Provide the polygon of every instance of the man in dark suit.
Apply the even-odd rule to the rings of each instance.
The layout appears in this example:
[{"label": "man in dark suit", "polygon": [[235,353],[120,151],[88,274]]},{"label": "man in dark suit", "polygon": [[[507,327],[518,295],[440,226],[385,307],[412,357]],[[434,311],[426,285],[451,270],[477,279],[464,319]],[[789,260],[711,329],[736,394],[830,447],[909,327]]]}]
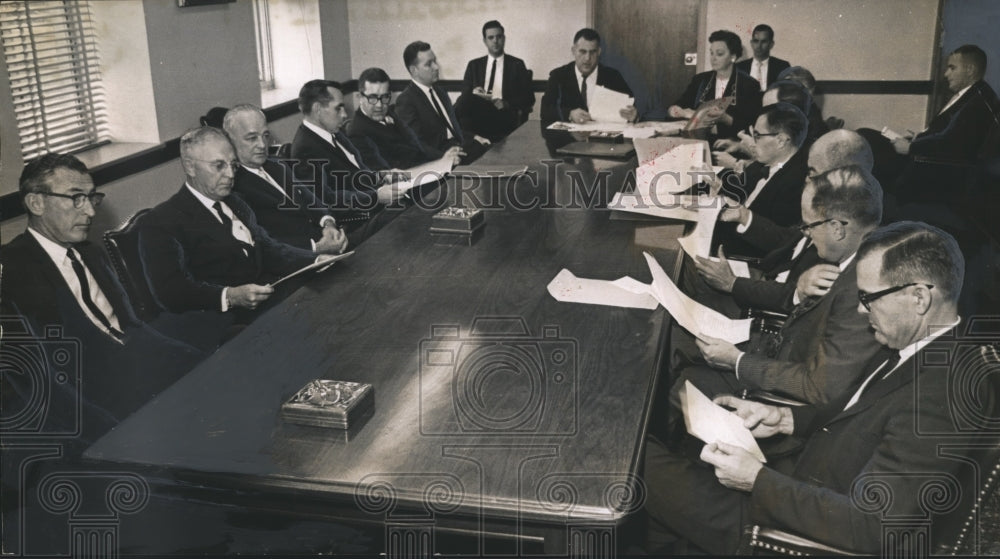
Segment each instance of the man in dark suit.
[{"label": "man in dark suit", "polygon": [[[571,51],[575,61],[554,69],[550,72],[545,91],[541,101],[541,118],[542,126],[547,126],[556,121],[565,121],[583,123],[592,120],[588,111],[588,101],[597,85],[632,96],[632,90],[619,72],[613,68],[599,64],[599,59],[601,52],[601,40],[599,35],[594,29],[584,28],[575,34]],[[633,122],[638,118],[638,112],[633,104],[620,109],[620,115],[628,121]]]},{"label": "man in dark suit", "polygon": [[[784,227],[796,225],[801,221],[800,208],[801,194],[807,174],[807,151],[801,149],[806,136],[808,123],[804,114],[794,106],[783,102],[766,108],[757,119],[752,131],[755,145],[754,162],[748,165],[741,174],[723,174],[722,193],[740,204]],[[754,257],[762,256],[767,253],[744,242],[736,231],[736,227],[729,224],[719,224],[716,229],[715,245],[724,244],[731,253]]]},{"label": "man in dark suit", "polygon": [[[358,80],[358,107],[348,127],[348,136],[368,165],[380,170],[392,168],[407,169],[441,157],[436,149],[423,144],[412,129],[391,109],[390,77],[382,68],[368,68],[361,73]],[[461,149],[454,145],[443,154],[453,158],[453,162],[456,166],[461,158]]]},{"label": "man in dark suit", "polygon": [[[27,322],[28,332],[44,344],[50,327],[61,327],[61,340],[79,340],[80,387],[76,387],[71,374],[68,384],[53,380],[48,402],[52,414],[68,413],[63,419],[74,423],[71,408],[63,408],[59,390],[68,386],[81,389],[84,408],[82,425],[65,424],[61,427],[80,427],[83,440],[92,440],[186,373],[204,356],[201,352],[161,334],[139,321],[102,251],[87,241],[91,222],[105,195],[97,191],[85,165],[74,156],[49,153],[27,164],[20,178],[20,193],[28,215],[27,229],[0,250],[0,296],[5,310],[15,313]],[[21,386],[16,375],[4,375],[5,407],[15,395],[30,401],[31,387]]]},{"label": "man in dark suit", "polygon": [[987,61],[986,52],[974,45],[963,45],[950,54],[946,62],[945,77],[953,96],[922,132],[911,138],[903,137],[892,141],[898,153],[908,157],[896,188],[900,202],[913,201],[934,203],[943,202],[954,202],[961,198],[959,189],[963,187],[969,170],[984,158],[983,149],[989,134],[1000,126],[1000,103],[994,90],[983,80]]},{"label": "man in dark suit", "polygon": [[170,312],[205,311],[215,314],[239,310],[239,316],[231,319],[236,323],[249,321],[254,315],[245,311],[253,311],[276,292],[269,283],[310,263],[329,258],[278,242],[257,224],[254,212],[238,196],[232,196],[235,171],[239,165],[234,149],[223,132],[217,128],[203,127],[187,132],[180,140],[181,160],[187,180],[180,191],[151,210],[144,219],[140,231],[140,243],[150,287],[161,305]]},{"label": "man in dark suit", "polygon": [[254,105],[244,104],[235,106],[224,115],[223,127],[234,147],[240,163],[234,178],[234,192],[242,198],[253,211],[259,224],[273,238],[283,243],[324,254],[341,254],[347,246],[347,239],[330,213],[316,200],[312,188],[296,187],[291,170],[283,161],[267,158],[271,135],[263,112]]},{"label": "man in dark suit", "polygon": [[790,63],[779,58],[771,56],[770,52],[774,45],[774,31],[768,24],[759,24],[753,30],[750,43],[753,53],[752,57],[736,63],[736,68],[758,81],[762,92],[766,90],[768,86],[778,80],[778,75],[784,70],[790,67]]},{"label": "man in dark suit", "polygon": [[[772,282],[739,286],[739,294],[746,302],[789,315],[775,336],[764,335],[751,341],[745,352],[728,342],[712,338],[698,339],[697,344],[705,360],[712,368],[697,366],[686,369],[679,377],[693,381],[706,394],[736,393],[744,388],[765,390],[810,403],[826,403],[857,383],[862,367],[878,350],[879,346],[869,331],[867,320],[856,312],[855,254],[864,236],[878,226],[882,216],[882,192],[877,180],[861,168],[845,166],[811,178],[801,196],[802,232],[812,242],[801,251],[815,254],[804,259],[819,263],[800,274],[796,281],[779,286]],[[727,285],[715,281],[714,268],[729,268],[724,257],[717,263],[699,258],[698,266],[704,269],[709,284],[722,290],[736,292],[734,280]]]},{"label": "man in dark suit", "polygon": [[452,147],[459,146],[464,153],[463,162],[469,163],[483,154],[491,141],[471,130],[463,130],[462,125],[446,92],[435,84],[439,79],[440,67],[430,45],[422,40],[408,44],[403,53],[404,63],[413,81],[396,98],[395,110],[401,120],[415,132],[421,142],[432,150],[435,157],[440,157]]},{"label": "man in dark suit", "polygon": [[497,20],[491,20],[484,24],[481,32],[489,55],[471,60],[467,66],[463,80],[463,91],[455,106],[455,112],[465,128],[473,130],[494,141],[503,138],[526,120],[535,103],[530,74],[523,60],[505,53],[505,30]]},{"label": "man in dark suit", "polygon": [[303,85],[299,93],[298,103],[304,120],[297,130],[291,146],[291,158],[295,160],[294,173],[296,181],[313,185],[314,191],[346,230],[351,244],[356,245],[372,234],[380,222],[378,218],[385,206],[398,200],[402,195],[393,182],[397,175],[393,170],[382,172],[372,170],[353,144],[340,130],[348,118],[340,84],[327,80],[312,80]]},{"label": "man in dark suit", "polygon": [[[712,555],[736,554],[744,528],[757,523],[795,533],[835,547],[866,554],[889,551],[883,535],[887,519],[932,518],[922,500],[929,482],[943,477],[963,485],[956,496],[966,503],[979,492],[961,458],[973,451],[959,449],[958,437],[983,435],[998,418],[997,364],[987,362],[977,347],[964,349],[956,335],[957,303],[965,264],[954,238],[923,223],[899,222],[875,231],[866,238],[857,254],[858,311],[867,317],[878,341],[891,349],[864,364],[860,385],[822,406],[776,407],[727,396],[715,399],[718,404],[734,408],[757,439],[788,436],[802,440],[802,449],[794,458],[771,456],[767,465],[740,448],[723,442],[706,445],[699,456],[709,467],[670,452],[658,441],[650,440],[646,450],[645,476],[651,543],[679,536]],[[957,397],[948,387],[960,382],[970,369],[983,374],[970,395]],[[949,456],[939,456],[940,444],[950,444]],[[941,538],[931,523],[931,543]],[[953,510],[962,515],[970,508],[959,506]],[[950,354],[947,363],[932,357]]]}]

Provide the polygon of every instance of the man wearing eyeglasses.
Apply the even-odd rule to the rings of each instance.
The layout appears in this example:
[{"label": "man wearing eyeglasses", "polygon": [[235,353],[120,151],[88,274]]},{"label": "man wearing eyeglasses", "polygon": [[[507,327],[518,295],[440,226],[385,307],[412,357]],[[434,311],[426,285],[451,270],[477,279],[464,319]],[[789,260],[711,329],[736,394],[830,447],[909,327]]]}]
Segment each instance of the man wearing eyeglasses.
[{"label": "man wearing eyeglasses", "polygon": [[186,180],[178,193],[151,210],[143,220],[140,231],[140,243],[149,282],[154,294],[165,309],[174,313],[198,312],[223,313],[235,324],[245,324],[255,316],[251,312],[270,299],[276,290],[269,283],[312,262],[330,258],[276,241],[258,224],[254,213],[239,196],[232,196],[235,173],[239,166],[234,148],[221,130],[210,127],[202,127],[185,133],[180,142],[181,160]]},{"label": "man wearing eyeglasses", "polygon": [[[888,349],[860,367],[859,383],[825,405],[790,408],[761,404],[726,395],[717,398],[715,403],[732,408],[757,439],[789,436],[802,441],[802,450],[792,458],[770,456],[766,465],[742,448],[723,443],[704,445],[699,463],[667,451],[658,441],[650,440],[646,450],[645,479],[652,541],[664,541],[663,536],[682,537],[713,556],[735,554],[746,527],[758,524],[803,536],[853,553],[894,555],[919,552],[918,537],[930,551],[956,537],[959,517],[969,512],[982,484],[972,464],[995,464],[1000,372],[994,348],[961,337],[957,307],[966,264],[955,240],[939,229],[918,222],[898,222],[869,233],[858,250],[856,308]],[[938,488],[948,504],[927,497]],[[953,532],[939,531],[952,525]]]},{"label": "man wearing eyeglasses", "polygon": [[[810,179],[801,197],[801,209],[804,222],[799,228],[807,240],[801,249],[804,259],[818,264],[801,273],[797,282],[788,286],[775,284],[772,290],[758,289],[754,298],[771,307],[784,306],[790,310],[788,317],[776,332],[753,338],[744,351],[725,341],[707,337],[696,342],[705,360],[712,368],[690,367],[681,374],[711,395],[758,388],[800,401],[820,404],[835,398],[854,384],[863,364],[879,351],[880,346],[870,333],[867,321],[856,312],[855,254],[865,234],[877,227],[882,216],[882,190],[877,180],[861,168],[845,166]],[[699,259],[699,265],[707,267],[712,264],[705,259]]]},{"label": "man wearing eyeglasses", "polygon": [[[423,144],[412,129],[395,114],[391,107],[390,78],[382,68],[368,68],[361,73],[358,79],[358,107],[348,127],[348,136],[370,167],[381,170],[393,168],[407,169],[441,157],[437,150]],[[446,150],[445,154],[451,156],[456,166],[460,161],[462,151],[457,145]]]},{"label": "man wearing eyeglasses", "polygon": [[[97,191],[85,165],[73,155],[49,153],[27,164],[20,177],[20,194],[28,216],[27,230],[0,249],[0,299],[4,314],[18,315],[28,322],[29,334],[42,340],[51,336],[48,327],[61,327],[55,338],[80,340],[80,379],[70,378],[65,382],[52,381],[49,408],[52,414],[70,413],[75,406],[60,408],[65,389],[84,391],[83,438],[93,437],[113,425],[193,367],[204,356],[193,348],[159,334],[138,319],[102,251],[88,241],[92,222],[106,194]],[[42,387],[21,387],[18,380],[29,376],[27,371],[14,371],[22,375],[4,375],[4,411],[12,412],[11,399],[22,397],[29,402],[32,391]],[[80,427],[69,416],[70,427]],[[4,328],[8,336],[15,331]]]},{"label": "man wearing eyeglasses", "polygon": [[[750,131],[755,143],[755,161],[746,167],[742,174],[728,174],[722,176],[722,193],[744,206],[781,226],[793,226],[801,221],[799,203],[807,172],[807,152],[801,149],[807,133],[808,123],[806,116],[798,108],[786,103],[778,103],[765,108]],[[724,244],[733,253],[751,257],[762,257],[766,252],[744,241],[737,233],[735,225],[721,224],[716,229],[714,245]]]}]

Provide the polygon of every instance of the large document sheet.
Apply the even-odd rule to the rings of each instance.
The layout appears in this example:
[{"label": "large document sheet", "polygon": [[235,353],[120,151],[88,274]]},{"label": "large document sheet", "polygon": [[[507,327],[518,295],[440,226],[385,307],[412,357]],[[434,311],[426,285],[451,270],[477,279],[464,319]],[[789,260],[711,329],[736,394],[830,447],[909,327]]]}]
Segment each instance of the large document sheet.
[{"label": "large document sheet", "polygon": [[614,195],[608,205],[608,209],[644,214],[664,218],[691,221],[698,221],[698,210],[688,207],[683,198],[678,196],[667,194],[655,197],[648,197],[632,192],[619,192]]},{"label": "large document sheet", "polygon": [[354,250],[318,262],[314,262],[295,271],[277,280],[270,284],[271,287],[275,287],[288,280],[314,270],[321,272],[332,266],[336,262],[346,258],[354,254]]},{"label": "large document sheet", "polygon": [[634,102],[633,98],[626,94],[615,91],[602,86],[598,85],[589,94],[588,112],[593,120],[599,122],[627,123],[626,119],[620,115],[619,111],[624,108],[633,104]]},{"label": "large document sheet", "polygon": [[663,270],[654,257],[644,252],[653,280],[651,287],[653,295],[678,323],[693,335],[700,338],[713,337],[736,344],[749,340],[752,319],[732,319],[695,301],[682,292]]},{"label": "large document sheet", "polygon": [[419,165],[406,170],[410,176],[409,180],[401,181],[397,184],[397,188],[401,191],[405,192],[415,187],[440,180],[446,176],[452,170],[453,164],[453,159],[449,156],[443,156],[442,158]]},{"label": "large document sheet", "polygon": [[723,200],[718,197],[698,196],[697,213],[697,218],[695,222],[695,226],[688,235],[678,238],[678,242],[687,254],[693,259],[696,257],[711,258],[711,247],[714,230],[719,214],[723,208]]},{"label": "large document sheet", "polygon": [[557,275],[547,286],[549,293],[558,301],[612,306],[630,308],[655,309],[659,304],[649,292],[649,286],[627,276],[614,281],[600,280],[579,278],[567,269],[563,269]]},{"label": "large document sheet", "polygon": [[767,461],[750,430],[744,426],[744,420],[734,413],[716,404],[699,390],[690,381],[686,381],[680,393],[683,413],[687,432],[708,444],[721,442],[742,448],[763,462]]}]

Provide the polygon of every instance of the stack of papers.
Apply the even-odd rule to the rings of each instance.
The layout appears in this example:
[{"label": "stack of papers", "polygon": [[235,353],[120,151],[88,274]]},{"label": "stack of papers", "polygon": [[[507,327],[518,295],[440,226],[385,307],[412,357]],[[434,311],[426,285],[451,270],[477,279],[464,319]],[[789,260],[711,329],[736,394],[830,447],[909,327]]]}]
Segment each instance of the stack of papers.
[{"label": "stack of papers", "polygon": [[410,177],[408,180],[400,181],[396,183],[397,189],[403,192],[407,191],[418,186],[441,180],[451,172],[453,165],[453,160],[449,155],[442,158],[419,165],[406,170]]},{"label": "stack of papers", "polygon": [[615,91],[599,85],[591,90],[588,101],[589,113],[592,119],[597,122],[607,122],[624,124],[628,121],[620,115],[620,110],[626,107],[634,104],[634,99],[626,94]]},{"label": "stack of papers", "polygon": [[614,281],[583,279],[564,269],[547,286],[549,293],[558,301],[632,308],[652,309],[656,307],[653,301],[663,306],[680,325],[697,337],[714,337],[736,344],[749,340],[751,319],[733,320],[703,305],[685,295],[667,275],[655,259],[649,253],[644,253],[653,279],[652,284],[646,285],[628,276]]}]

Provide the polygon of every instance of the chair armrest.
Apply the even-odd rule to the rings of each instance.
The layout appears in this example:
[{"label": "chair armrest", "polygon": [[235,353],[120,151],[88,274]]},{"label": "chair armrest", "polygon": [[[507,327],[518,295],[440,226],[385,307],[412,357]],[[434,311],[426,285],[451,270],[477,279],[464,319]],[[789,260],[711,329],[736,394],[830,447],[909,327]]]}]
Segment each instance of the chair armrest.
[{"label": "chair armrest", "polygon": [[745,529],[743,549],[741,549],[741,554],[753,554],[758,549],[785,555],[835,555],[858,556],[859,554],[824,544],[781,530],[754,525]]}]

